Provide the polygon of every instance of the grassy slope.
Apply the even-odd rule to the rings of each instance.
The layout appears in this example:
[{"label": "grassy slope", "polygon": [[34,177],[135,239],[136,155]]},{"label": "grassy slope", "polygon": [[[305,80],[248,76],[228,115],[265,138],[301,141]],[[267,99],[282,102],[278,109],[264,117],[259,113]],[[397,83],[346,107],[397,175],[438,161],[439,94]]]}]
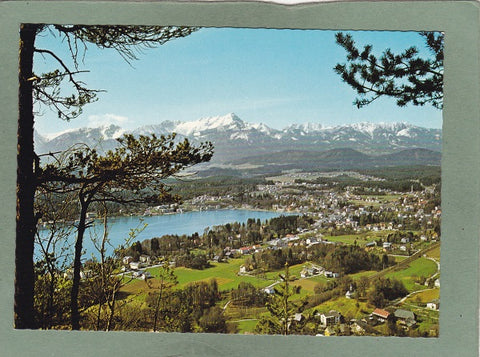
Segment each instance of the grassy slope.
[{"label": "grassy slope", "polygon": [[435,263],[428,259],[422,257],[415,260],[410,263],[407,268],[397,271],[392,271],[385,275],[385,278],[394,278],[402,281],[409,292],[426,289],[426,287],[415,282],[418,277],[429,277],[434,274],[437,270],[437,266]]},{"label": "grassy slope", "polygon": [[433,249],[426,254],[427,256],[438,260],[440,259],[440,246],[436,247],[438,248]]},{"label": "grassy slope", "polygon": [[[241,258],[237,259],[232,259],[225,263],[212,263],[212,267],[202,270],[198,270],[181,267],[175,269],[175,273],[178,279],[178,283],[177,288],[183,288],[189,283],[201,281],[208,281],[213,278],[215,278],[221,291],[229,290],[237,287],[240,282],[248,282],[257,287],[265,287],[277,281],[279,275],[283,271],[271,272],[267,272],[264,277],[258,277],[242,275],[238,275],[240,267],[244,262],[244,259]],[[124,292],[137,295],[138,299],[142,300],[142,296],[150,289],[144,281],[135,279],[125,286],[121,291]],[[154,287],[159,284],[157,279],[159,268],[146,269],[152,274],[153,278],[148,281]],[[290,266],[290,276],[300,277],[300,272],[303,268],[303,264]]]},{"label": "grassy slope", "polygon": [[256,326],[258,322],[257,318],[253,320],[246,320],[240,321],[237,323],[238,333],[241,334],[248,333],[252,333],[255,329]]},{"label": "grassy slope", "polygon": [[395,232],[392,230],[384,230],[386,231],[372,232],[359,234],[347,235],[332,236],[326,235],[323,238],[326,240],[333,242],[338,242],[349,245],[354,244],[355,240],[359,246],[365,246],[366,243],[379,239],[384,238],[390,233]]},{"label": "grassy slope", "polygon": [[[240,267],[244,263],[244,258],[233,259],[226,263],[213,263],[211,268],[203,270],[198,270],[183,268],[176,268],[175,273],[179,280],[178,289],[190,283],[197,281],[208,281],[212,278],[216,279],[221,291],[236,288],[241,281],[249,282],[258,287],[265,287],[278,280],[278,275],[284,271],[271,272],[265,273],[265,278],[237,275]],[[417,277],[428,277],[435,273],[437,268],[435,263],[428,259],[422,257],[410,263],[405,269],[389,272],[385,277],[395,278],[402,281],[409,292],[426,289],[426,287],[415,282]],[[357,307],[356,301],[340,297],[323,303],[315,308],[321,311],[337,310],[345,316],[358,318],[364,316],[366,311],[370,311],[372,307],[363,302],[359,302]],[[438,289],[434,289],[415,294],[405,302],[406,308],[410,305],[426,317],[421,327],[427,329],[438,317],[438,312],[426,311],[417,305],[438,298]],[[135,279],[122,288],[122,292],[130,294],[128,297],[139,303],[143,302],[148,291],[154,291],[158,281],[154,276],[158,276],[158,268],[149,269],[154,278],[149,280],[150,288],[145,281]],[[301,286],[301,293],[294,298],[296,299],[313,294],[315,286],[320,283],[324,284],[329,280],[323,276],[300,279],[300,272],[306,264],[299,264],[290,267],[290,276],[298,278],[292,284]],[[252,332],[257,321],[248,320],[257,318],[259,311],[244,311],[239,316],[233,311],[229,311],[232,315],[230,321],[245,320],[247,321],[238,321],[238,333]],[[350,275],[354,280],[362,276],[367,276],[377,273],[374,271],[365,271]],[[435,250],[428,254],[435,257],[440,252]]]},{"label": "grassy slope", "polygon": [[407,303],[413,303],[417,304],[420,303],[425,304],[439,298],[439,294],[440,290],[437,288],[433,288],[435,289],[428,289],[412,295],[404,302]]},{"label": "grassy slope", "polygon": [[364,317],[366,312],[370,312],[374,309],[365,302],[359,301],[357,307],[357,301],[354,299],[348,299],[344,297],[338,297],[338,298],[331,300],[325,302],[319,305],[314,308],[320,312],[328,312],[331,310],[336,310],[349,319],[354,318],[360,318]]}]

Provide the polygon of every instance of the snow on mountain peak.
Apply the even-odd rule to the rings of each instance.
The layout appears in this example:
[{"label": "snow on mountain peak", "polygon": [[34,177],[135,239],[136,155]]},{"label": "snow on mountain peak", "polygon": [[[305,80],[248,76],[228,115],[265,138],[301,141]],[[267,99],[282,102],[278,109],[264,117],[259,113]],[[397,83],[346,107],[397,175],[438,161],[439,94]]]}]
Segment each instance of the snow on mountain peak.
[{"label": "snow on mountain peak", "polygon": [[323,128],[322,124],[318,123],[313,123],[309,122],[309,123],[304,124],[303,128],[306,133],[314,132],[322,130]]},{"label": "snow on mountain peak", "polygon": [[101,126],[89,128],[90,127],[78,128],[74,128],[54,133],[50,133],[41,135],[46,141],[50,141],[66,134],[74,134],[80,132],[87,136],[99,136],[103,139],[115,139],[123,135],[127,131],[114,124],[107,124]]},{"label": "snow on mountain peak", "polygon": [[272,131],[272,129],[263,123],[255,123],[250,126],[254,129],[264,133],[268,135],[270,135]]},{"label": "snow on mountain peak", "polygon": [[294,131],[301,132],[302,135],[309,134],[321,131],[324,128],[322,124],[318,123],[306,122],[308,123],[298,124],[299,123],[292,124],[284,129],[283,131],[285,132]]},{"label": "snow on mountain peak", "polygon": [[38,132],[35,141],[39,146],[54,144],[61,141],[68,142],[81,140],[76,138],[85,138],[86,142],[102,140],[110,140],[115,139],[128,132],[134,135],[148,135],[154,133],[158,135],[166,135],[174,132],[182,136],[203,140],[205,139],[217,141],[225,137],[231,140],[252,142],[263,145],[272,140],[290,142],[310,142],[314,139],[325,144],[332,142],[352,142],[366,140],[390,140],[394,137],[398,140],[405,140],[420,137],[424,135],[430,135],[428,130],[405,123],[378,123],[364,122],[331,126],[326,126],[319,123],[309,122],[302,124],[293,124],[281,130],[271,128],[263,123],[251,123],[245,122],[232,112],[225,115],[206,117],[187,122],[166,120],[158,124],[142,126],[132,131],[125,130],[118,126],[113,124],[90,128],[70,129],[62,132],[40,136]]},{"label": "snow on mountain peak", "polygon": [[166,135],[170,134],[175,131],[176,126],[181,122],[169,121],[171,120],[167,120],[160,123],[161,124],[146,125],[133,130],[132,134],[137,135],[149,135],[153,133],[157,134]]},{"label": "snow on mountain peak", "polygon": [[116,125],[112,124],[108,125],[106,125],[99,128],[102,135],[103,139],[116,139],[122,136],[126,131],[120,127]]},{"label": "snow on mountain peak", "polygon": [[216,129],[219,130],[225,130],[242,129],[245,127],[245,123],[237,116],[233,113],[222,116],[206,117],[193,121],[187,122],[182,122],[177,125],[175,129],[178,133],[185,135],[192,135],[192,134],[208,130]]},{"label": "snow on mountain peak", "polygon": [[45,139],[45,141],[49,141],[54,139],[62,135],[69,133],[76,132],[80,129],[76,128],[73,128],[75,129],[67,129],[59,132],[43,134],[38,133],[39,136]]},{"label": "snow on mountain peak", "polygon": [[361,123],[346,124],[339,127],[346,128],[352,128],[359,131],[373,136],[374,132],[378,130],[398,131],[412,126],[404,122],[387,123],[383,122],[378,123],[366,122],[359,122]]},{"label": "snow on mountain peak", "polygon": [[417,133],[413,132],[411,129],[411,127],[407,127],[397,132],[396,136],[413,137],[417,136]]}]

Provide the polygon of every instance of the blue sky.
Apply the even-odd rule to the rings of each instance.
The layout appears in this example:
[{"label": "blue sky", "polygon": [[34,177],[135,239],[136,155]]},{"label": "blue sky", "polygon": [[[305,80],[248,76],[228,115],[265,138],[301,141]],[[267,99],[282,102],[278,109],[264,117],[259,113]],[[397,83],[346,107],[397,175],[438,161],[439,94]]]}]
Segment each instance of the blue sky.
[{"label": "blue sky", "polygon": [[[128,64],[114,50],[100,50],[93,46],[89,47],[80,68],[91,71],[80,78],[91,88],[107,90],[99,95],[99,101],[85,106],[83,115],[67,123],[58,120],[55,114],[44,109],[36,121],[36,128],[42,135],[72,128],[110,123],[115,123],[127,129],[168,120],[192,121],[202,117],[222,115],[233,112],[247,122],[261,122],[278,129],[294,123],[313,122],[331,126],[365,121],[374,122],[390,122],[401,121],[432,128],[441,128],[441,111],[430,107],[413,107],[398,108],[392,98],[381,99],[362,109],[357,109],[352,103],[356,96],[354,91],[332,70],[336,63],[345,62],[345,51],[335,43],[334,35],[336,31],[210,28],[204,28],[185,38],[177,39],[155,49],[148,49],[139,54],[139,60]],[[413,32],[350,32],[359,45],[372,44],[377,54],[387,48],[400,51],[413,45],[425,53],[425,46],[421,36]],[[37,41],[36,47],[52,49],[63,58],[68,60],[67,45],[46,31]],[[53,68],[54,62],[48,57],[35,56],[35,70],[39,73]]]}]

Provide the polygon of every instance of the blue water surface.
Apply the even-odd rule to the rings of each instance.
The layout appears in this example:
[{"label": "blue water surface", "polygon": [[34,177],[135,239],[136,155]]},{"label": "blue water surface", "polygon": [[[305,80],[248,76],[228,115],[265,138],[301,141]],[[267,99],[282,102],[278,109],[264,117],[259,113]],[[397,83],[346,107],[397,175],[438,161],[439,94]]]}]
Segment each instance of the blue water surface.
[{"label": "blue water surface", "polygon": [[[108,236],[110,245],[107,248],[107,255],[113,254],[113,249],[125,244],[131,230],[136,228],[143,227],[146,223],[146,227],[131,240],[130,244],[136,241],[140,241],[169,234],[175,234],[180,235],[185,234],[190,235],[196,232],[201,234],[208,228],[215,226],[233,222],[246,223],[249,218],[259,219],[263,222],[269,219],[280,216],[284,213],[279,212],[246,210],[219,210],[197,211],[173,214],[154,216],[139,216],[117,217],[109,218],[108,225]],[[85,252],[84,257],[89,258],[93,255],[98,257],[99,255],[93,243],[92,238],[99,237],[103,234],[103,225],[101,221],[97,220],[92,228],[88,229],[85,233],[83,245]],[[70,238],[73,245],[74,239],[73,234]]]}]

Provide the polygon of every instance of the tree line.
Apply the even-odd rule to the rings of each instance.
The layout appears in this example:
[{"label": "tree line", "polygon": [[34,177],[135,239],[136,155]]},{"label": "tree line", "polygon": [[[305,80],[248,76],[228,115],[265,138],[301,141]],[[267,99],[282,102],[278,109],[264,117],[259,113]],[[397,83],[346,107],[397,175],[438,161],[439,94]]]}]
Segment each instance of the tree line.
[{"label": "tree line", "polygon": [[[262,222],[258,219],[249,218],[246,223],[233,222],[206,229],[202,234],[196,233],[189,235],[166,235],[145,240],[141,242],[135,242],[131,246],[119,248],[116,252],[117,257],[131,256],[136,260],[143,254],[159,257],[174,257],[178,265],[182,266],[192,260],[198,259],[212,259],[216,254],[220,259],[224,257],[226,248],[237,249],[246,246],[263,243],[269,240],[297,233],[299,229],[307,228],[314,222],[310,217],[291,215],[276,217]],[[197,252],[198,248],[203,252]]]},{"label": "tree line", "polygon": [[[70,291],[71,329],[80,329],[79,317],[81,305],[80,261],[84,233],[88,225],[86,214],[91,204],[113,202],[119,203],[145,202],[160,202],[170,195],[161,180],[195,163],[208,161],[212,154],[211,145],[192,146],[186,141],[178,143],[173,136],[157,138],[144,137],[139,139],[127,136],[120,141],[120,148],[101,156],[93,148],[77,147],[64,154],[48,153],[58,164],[40,165],[43,158],[34,151],[33,129],[35,119],[34,102],[54,111],[60,120],[71,120],[81,115],[84,106],[96,100],[101,90],[88,88],[77,76],[84,71],[79,69],[79,62],[88,44],[117,51],[127,61],[137,60],[138,50],[164,44],[171,40],[189,35],[198,29],[191,27],[63,25],[21,24],[19,34],[19,98],[17,174],[17,203],[15,267],[14,319],[16,328],[38,328],[39,324],[35,310],[35,287],[44,284],[51,293],[53,280],[59,284],[65,283],[58,275],[59,259],[47,253],[52,251],[44,248],[44,261],[39,264],[34,263],[34,244],[39,220],[49,212],[44,205],[37,205],[36,196],[62,192],[65,196],[79,204],[79,210],[72,285],[65,284]],[[376,57],[371,54],[371,47],[366,47],[361,54],[350,36],[337,35],[337,41],[348,53],[347,59],[352,62],[350,67],[339,64],[335,69],[344,81],[356,89],[361,97],[374,92],[373,98],[359,100],[356,105],[363,106],[380,96],[394,96],[399,106],[411,102],[415,105],[431,104],[441,108],[443,69],[443,36],[435,33],[423,33],[427,44],[434,54],[434,59],[423,60],[417,56],[418,52],[412,47],[397,57],[387,50],[380,61],[387,66],[379,67]],[[73,65],[69,65],[53,51],[36,45],[36,37],[48,31],[55,33],[68,47]],[[57,67],[48,73],[34,73],[34,54],[49,57]],[[138,196],[121,196],[123,190],[139,193]],[[55,319],[47,305],[44,313]],[[103,272],[107,270],[107,260],[102,260]],[[103,300],[112,294],[104,289]],[[152,169],[158,176],[148,176]],[[365,77],[359,83],[357,74]],[[401,85],[394,86],[399,77]],[[368,82],[368,87],[358,84]],[[42,281],[41,276],[51,280]],[[406,78],[409,84],[401,82]],[[212,312],[207,320],[216,314]]]}]

